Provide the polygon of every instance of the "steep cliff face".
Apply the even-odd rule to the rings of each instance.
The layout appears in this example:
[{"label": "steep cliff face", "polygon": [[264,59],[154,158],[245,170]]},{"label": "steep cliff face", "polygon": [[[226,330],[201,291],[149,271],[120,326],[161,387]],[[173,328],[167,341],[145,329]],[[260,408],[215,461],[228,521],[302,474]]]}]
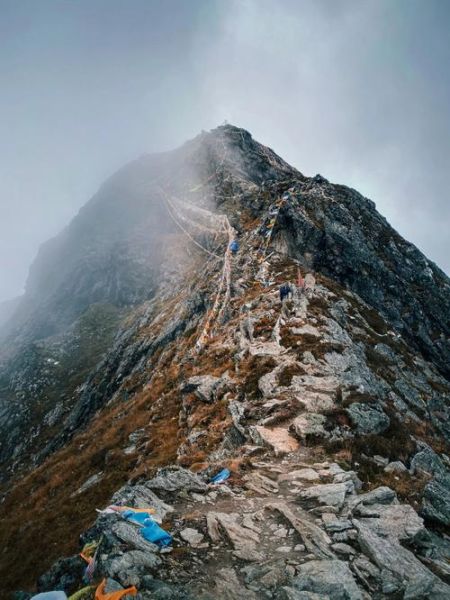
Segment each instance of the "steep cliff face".
[{"label": "steep cliff face", "polygon": [[[379,555],[376,536],[384,537],[353,510],[361,481],[366,490],[389,484],[401,500],[411,502],[429,524],[449,525],[449,279],[412,245],[402,239],[377,212],[373,203],[345,186],[331,184],[320,176],[307,178],[254,140],[248,132],[228,125],[199,136],[174,152],[142,158],[112,177],[69,227],[42,250],[31,272],[27,293],[8,329],[8,345],[13,347],[13,359],[6,352],[0,377],[3,472],[11,478],[0,512],[5,533],[3,577],[10,588],[29,583],[57,557],[77,550],[77,535],[93,523],[93,507],[107,503],[119,486],[131,481],[117,496],[125,502],[150,502],[143,490],[158,467],[174,464],[202,473],[199,491],[212,469],[227,465],[233,469],[234,492],[250,512],[264,510],[264,497],[277,495],[266,479],[278,471],[285,516],[300,506],[309,509],[308,498],[326,496],[326,489],[307,492],[301,476],[293,492],[283,488],[291,472],[310,467],[310,481],[339,486],[354,481],[328,513],[346,517],[350,550],[330,547],[343,542],[315,532],[321,549],[292,558],[295,566],[287,580],[278,558],[286,551],[270,546],[238,560],[253,562],[268,560],[274,575],[256,586],[250,574],[221,556],[234,596],[223,595],[209,553],[201,556],[208,568],[196,576],[194,598],[212,585],[219,585],[216,597],[242,597],[242,594],[260,593],[255,597],[296,598],[286,588],[289,577],[336,579],[323,572],[346,571],[346,582],[324,585],[321,591],[330,597],[384,597],[382,575],[368,575],[360,564],[373,562],[382,573],[389,557]],[[150,580],[156,576],[170,584],[186,586],[186,572],[195,567],[192,557],[183,560],[156,557],[131,575],[116,566],[119,555],[126,562],[140,548],[117,533],[117,522],[98,522],[88,535],[97,537],[101,529],[108,541],[98,573],[137,585],[145,598],[156,597]],[[417,545],[417,556],[404,555],[404,571],[389,574],[393,594],[411,594],[412,585],[405,573],[414,568],[428,587],[425,597],[446,597],[444,554],[433,555],[433,572],[424,571],[424,535],[434,536],[420,525],[401,539]],[[167,484],[164,499],[176,504],[177,518],[169,522],[175,533],[193,506]],[[81,583],[75,567],[65,569],[67,592]],[[222,528],[238,531],[246,525],[215,516]],[[395,508],[414,523],[422,523],[412,508]],[[63,585],[53,570],[40,587]],[[281,304],[279,285],[290,283],[292,294]],[[32,511],[32,526],[16,533],[25,514]],[[30,552],[37,531],[43,547],[51,550]],[[18,481],[14,472],[25,473],[30,464],[41,465]],[[329,466],[337,458],[350,476]],[[237,254],[230,253],[230,238],[240,241]],[[382,511],[387,529],[397,517]],[[293,588],[321,593],[317,586]],[[391,539],[394,554],[400,539]],[[300,271],[306,285],[297,286]],[[352,565],[358,553],[359,570]]]}]

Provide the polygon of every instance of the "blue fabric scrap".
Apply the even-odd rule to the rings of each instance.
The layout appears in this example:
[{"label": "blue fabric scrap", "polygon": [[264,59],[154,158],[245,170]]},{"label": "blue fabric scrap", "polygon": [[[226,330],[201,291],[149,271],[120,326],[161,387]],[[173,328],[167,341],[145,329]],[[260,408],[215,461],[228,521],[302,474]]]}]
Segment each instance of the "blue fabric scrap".
[{"label": "blue fabric scrap", "polygon": [[221,483],[225,481],[229,478],[231,474],[229,470],[225,468],[215,475],[215,476],[211,478],[210,482],[213,483]]},{"label": "blue fabric scrap", "polygon": [[141,535],[148,541],[152,543],[156,544],[161,547],[165,547],[172,544],[172,536],[163,529],[154,521],[150,521],[145,527],[141,529]]}]

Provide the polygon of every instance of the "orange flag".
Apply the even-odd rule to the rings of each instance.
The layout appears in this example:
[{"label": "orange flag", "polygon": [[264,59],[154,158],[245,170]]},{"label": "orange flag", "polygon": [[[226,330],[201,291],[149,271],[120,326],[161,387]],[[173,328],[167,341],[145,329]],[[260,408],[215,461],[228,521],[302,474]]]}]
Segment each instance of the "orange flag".
[{"label": "orange flag", "polygon": [[135,596],[137,594],[137,590],[135,586],[130,587],[126,589],[113,592],[109,593],[105,593],[104,590],[106,583],[106,579],[104,579],[99,585],[96,590],[95,595],[95,600],[121,600],[124,596],[129,595]]}]

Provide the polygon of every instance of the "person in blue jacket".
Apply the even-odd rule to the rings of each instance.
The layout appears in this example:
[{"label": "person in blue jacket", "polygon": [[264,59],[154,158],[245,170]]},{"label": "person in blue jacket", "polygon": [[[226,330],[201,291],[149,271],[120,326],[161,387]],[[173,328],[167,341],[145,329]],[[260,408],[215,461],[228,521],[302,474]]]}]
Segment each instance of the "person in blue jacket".
[{"label": "person in blue jacket", "polygon": [[233,240],[230,245],[230,249],[233,254],[236,254],[239,249],[239,245],[237,240]]}]

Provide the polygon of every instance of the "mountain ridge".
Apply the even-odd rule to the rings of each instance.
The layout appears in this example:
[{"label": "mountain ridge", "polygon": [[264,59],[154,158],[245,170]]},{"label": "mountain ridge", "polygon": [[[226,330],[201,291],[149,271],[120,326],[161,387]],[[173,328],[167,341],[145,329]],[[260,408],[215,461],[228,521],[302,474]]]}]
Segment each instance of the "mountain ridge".
[{"label": "mountain ridge", "polygon": [[[40,298],[41,305],[19,314],[16,328],[22,329],[13,359],[0,374],[2,449],[0,456],[11,484],[4,482],[5,497],[0,515],[4,525],[10,506],[35,507],[34,524],[50,544],[66,535],[70,511],[77,512],[76,532],[81,533],[92,521],[92,504],[104,504],[121,484],[147,482],[158,467],[174,464],[197,471],[252,460],[245,448],[250,445],[270,454],[279,450],[270,433],[325,453],[326,457],[343,457],[369,490],[375,483],[394,486],[401,501],[406,499],[405,489],[414,489],[412,503],[429,521],[446,527],[447,516],[438,509],[449,438],[448,330],[450,280],[412,245],[401,238],[376,211],[374,203],[347,187],[328,183],[322,176],[306,177],[240,129],[229,125],[204,133],[173,152],[160,155],[150,170],[145,156],[112,177],[85,211],[88,229],[79,237],[80,219],[67,249],[38,267],[30,282],[33,298]],[[43,560],[31,555],[26,567],[28,583],[58,555],[75,551],[73,538]],[[413,469],[414,457],[424,451],[422,443],[444,470],[423,479]],[[29,537],[17,540],[8,524],[8,582],[16,577],[12,564],[29,544]],[[279,287],[287,282],[296,290],[299,271],[314,283],[280,306]],[[407,466],[398,481],[371,460],[378,455]],[[223,218],[235,229],[240,250],[232,256]],[[46,532],[48,503],[55,509],[64,505],[51,533]],[[81,243],[70,266],[60,258],[68,255],[73,242]],[[77,494],[85,482],[98,474],[98,483]],[[55,264],[62,271],[46,286]],[[22,439],[31,426],[31,440]]]}]

